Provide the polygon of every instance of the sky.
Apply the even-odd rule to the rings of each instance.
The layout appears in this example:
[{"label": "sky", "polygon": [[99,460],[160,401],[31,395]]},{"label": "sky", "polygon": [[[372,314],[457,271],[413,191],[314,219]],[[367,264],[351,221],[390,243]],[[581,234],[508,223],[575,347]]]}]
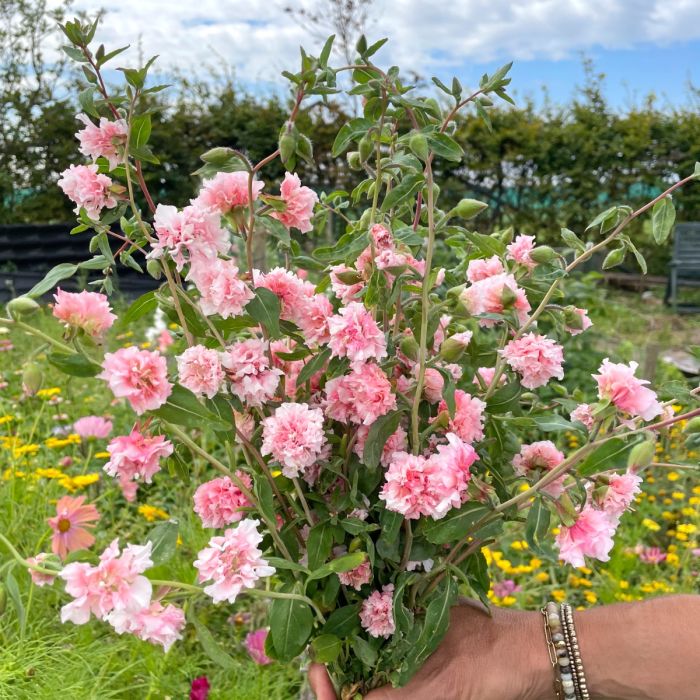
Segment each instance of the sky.
[{"label": "sky", "polygon": [[[374,0],[367,32],[369,40],[387,36],[390,40],[376,57],[381,66],[398,65],[405,71],[413,71],[427,79],[434,75],[448,81],[454,74],[467,86],[475,85],[482,73],[514,60],[512,91],[519,98],[531,97],[540,102],[545,91],[554,102],[566,103],[583,80],[582,56],[592,59],[597,71],[607,74],[606,95],[615,106],[624,109],[653,91],[662,106],[684,104],[688,99],[688,83],[693,82],[700,87],[700,0],[452,0],[448,3],[425,0]],[[284,12],[285,0],[124,0],[106,5],[103,0],[75,0],[74,6],[93,14],[103,6],[109,9],[96,38],[110,47],[129,43],[141,45],[144,55],[159,54],[158,64],[164,72],[173,67],[203,75],[209,66],[226,64],[234,69],[238,82],[251,92],[281,92],[284,84],[280,71],[297,68],[299,44],[317,55],[323,42],[311,31]],[[324,0],[293,0],[296,7],[324,8]],[[124,62],[134,64],[138,56],[135,48]]]}]

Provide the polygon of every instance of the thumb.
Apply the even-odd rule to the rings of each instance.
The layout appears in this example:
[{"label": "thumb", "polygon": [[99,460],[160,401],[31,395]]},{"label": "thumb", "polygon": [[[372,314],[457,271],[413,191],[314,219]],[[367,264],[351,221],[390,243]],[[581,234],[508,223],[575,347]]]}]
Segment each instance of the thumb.
[{"label": "thumb", "polygon": [[317,663],[312,663],[309,668],[309,682],[312,690],[316,696],[317,700],[336,700],[336,693],[329,676],[324,665]]}]

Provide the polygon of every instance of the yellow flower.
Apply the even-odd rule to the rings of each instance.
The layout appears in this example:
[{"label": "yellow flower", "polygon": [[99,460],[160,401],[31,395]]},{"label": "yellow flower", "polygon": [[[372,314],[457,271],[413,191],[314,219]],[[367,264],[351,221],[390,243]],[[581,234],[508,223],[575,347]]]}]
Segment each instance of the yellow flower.
[{"label": "yellow flower", "polygon": [[108,459],[112,456],[109,452],[105,451],[102,451],[95,453],[94,457],[98,459]]},{"label": "yellow flower", "polygon": [[523,540],[518,540],[513,542],[512,542],[510,546],[513,550],[520,551],[527,550],[529,547],[527,542]]},{"label": "yellow flower", "polygon": [[531,569],[536,569],[542,566],[542,562],[539,558],[535,557],[534,557],[530,560],[529,565]]},{"label": "yellow flower", "polygon": [[646,478],[646,482],[649,484],[651,484],[655,483],[655,478],[652,476],[650,476]]},{"label": "yellow flower", "polygon": [[73,477],[67,475],[59,481],[59,484],[68,491],[73,492],[90,485],[98,481],[101,476],[97,473],[89,473],[91,474],[80,475]]},{"label": "yellow flower", "polygon": [[699,495],[700,497],[700,486],[694,486],[692,490],[694,494]]},{"label": "yellow flower", "polygon": [[629,582],[625,580],[620,580],[618,583],[620,589],[621,589],[625,590],[629,588]]},{"label": "yellow flower", "polygon": [[681,523],[677,525],[677,531],[687,534],[694,534],[697,530],[697,525],[690,523]]},{"label": "yellow flower", "polygon": [[678,555],[673,552],[669,552],[667,555],[666,562],[669,565],[674,566],[678,566],[680,562],[680,559]]},{"label": "yellow flower", "polygon": [[649,518],[644,518],[642,521],[642,525],[648,529],[654,532],[658,531],[662,528],[658,523],[653,520]]},{"label": "yellow flower", "polygon": [[555,589],[550,592],[552,596],[555,601],[560,603],[565,601],[567,596],[565,591],[561,589]]},{"label": "yellow flower", "polygon": [[152,522],[157,519],[161,519],[165,520],[169,518],[169,516],[167,512],[157,507],[145,504],[138,507],[138,511],[147,521]]},{"label": "yellow flower", "polygon": [[50,398],[57,395],[61,394],[61,389],[58,387],[50,387],[52,388],[40,389],[35,395],[40,398]]},{"label": "yellow flower", "polygon": [[674,471],[669,471],[666,476],[669,481],[676,481],[680,479],[680,475],[678,472]]},{"label": "yellow flower", "polygon": [[19,470],[14,471],[8,468],[3,473],[3,478],[6,482],[14,477],[17,478],[24,478],[26,475],[26,473]]},{"label": "yellow flower", "polygon": [[499,599],[499,604],[506,607],[514,605],[517,601],[516,597],[510,596],[504,596],[506,597]]},{"label": "yellow flower", "polygon": [[0,416],[0,424],[5,424],[5,423],[13,421],[15,419],[13,415],[8,414],[6,415]]},{"label": "yellow flower", "polygon": [[143,349],[147,349],[151,347],[152,345],[153,344],[149,341],[147,341],[142,343],[141,342],[140,347]]},{"label": "yellow flower", "polygon": [[592,591],[589,590],[584,592],[584,597],[588,603],[592,605],[596,603],[597,603],[598,599],[596,593]]},{"label": "yellow flower", "polygon": [[66,476],[62,471],[56,468],[37,468],[34,473],[39,478],[56,479],[60,479]]},{"label": "yellow flower", "polygon": [[26,445],[20,446],[13,448],[13,456],[17,458],[26,455],[33,455],[37,453],[40,448],[40,446],[36,444],[28,444]]},{"label": "yellow flower", "polygon": [[684,500],[686,495],[682,492],[673,492],[672,494],[672,498],[676,500]]},{"label": "yellow flower", "polygon": [[536,574],[535,579],[540,582],[542,583],[546,583],[549,579],[549,574],[546,572],[540,572]]},{"label": "yellow flower", "polygon": [[668,511],[663,511],[661,515],[666,520],[673,520],[675,516],[672,512]]},{"label": "yellow flower", "polygon": [[527,483],[523,483],[519,485],[518,490],[522,492],[527,491],[530,487],[531,486]]}]

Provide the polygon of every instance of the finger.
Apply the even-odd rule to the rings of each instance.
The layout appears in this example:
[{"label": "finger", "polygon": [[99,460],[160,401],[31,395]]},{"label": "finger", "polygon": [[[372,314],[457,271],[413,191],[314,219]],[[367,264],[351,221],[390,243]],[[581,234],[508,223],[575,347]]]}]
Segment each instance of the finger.
[{"label": "finger", "polygon": [[336,700],[336,695],[331,681],[324,665],[316,663],[312,663],[309,668],[309,681],[312,690],[316,696],[317,700]]}]

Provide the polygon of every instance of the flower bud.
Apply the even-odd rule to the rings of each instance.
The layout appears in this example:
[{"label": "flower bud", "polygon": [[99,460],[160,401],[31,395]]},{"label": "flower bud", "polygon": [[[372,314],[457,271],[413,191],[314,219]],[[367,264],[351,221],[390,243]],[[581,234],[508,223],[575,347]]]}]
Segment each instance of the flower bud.
[{"label": "flower bud", "polygon": [[655,441],[651,440],[646,440],[638,444],[633,447],[628,456],[627,465],[629,469],[636,469],[648,466],[651,464],[655,454]]},{"label": "flower bud", "polygon": [[353,285],[363,281],[361,275],[355,270],[348,270],[336,273],[334,275],[338,280],[344,284],[349,285]]},{"label": "flower bud", "polygon": [[450,337],[443,341],[440,347],[439,354],[442,359],[449,363],[456,362],[462,357],[467,346],[467,344],[454,337]]},{"label": "flower bud", "polygon": [[358,145],[360,161],[364,163],[370,156],[372,154],[373,148],[372,140],[368,134],[365,134],[361,139]]},{"label": "flower bud", "polygon": [[290,133],[284,133],[279,140],[280,157],[283,163],[286,163],[294,154],[296,150],[297,141]]},{"label": "flower bud", "polygon": [[363,540],[359,537],[354,537],[350,543],[348,549],[348,553],[353,553],[361,548],[363,544]]},{"label": "flower bud", "polygon": [[684,433],[691,434],[700,433],[700,416],[695,416],[687,422],[683,430]]},{"label": "flower bud", "polygon": [[440,412],[431,425],[432,429],[443,429],[448,427],[450,422],[450,416],[448,411],[446,410]]},{"label": "flower bud", "polygon": [[419,346],[413,335],[405,335],[400,342],[400,349],[403,354],[411,360],[416,361],[419,354]]},{"label": "flower bud", "polygon": [[510,226],[505,229],[497,234],[497,236],[502,243],[506,245],[511,243],[513,239],[514,235],[514,230],[512,226]]},{"label": "flower bud", "polygon": [[576,312],[576,308],[572,306],[567,306],[564,310],[564,321],[565,325],[568,329],[579,330],[583,330],[583,318],[580,314]]},{"label": "flower bud", "polygon": [[159,280],[162,273],[162,269],[160,261],[155,259],[151,259],[147,261],[146,268],[149,275],[154,279]]},{"label": "flower bud", "polygon": [[537,263],[549,263],[555,258],[556,254],[552,248],[548,246],[539,246],[530,251],[529,255],[532,260]]},{"label": "flower bud", "polygon": [[22,296],[11,300],[7,305],[7,309],[12,317],[16,319],[23,316],[30,316],[38,310],[40,309],[40,305],[32,298],[26,296]]},{"label": "flower bud", "polygon": [[22,384],[25,394],[30,395],[34,395],[41,389],[43,382],[43,374],[39,366],[35,362],[30,362],[25,365],[22,377]]},{"label": "flower bud", "polygon": [[368,209],[363,212],[360,218],[359,223],[361,229],[368,229],[371,218],[372,210]]},{"label": "flower bud", "polygon": [[517,298],[516,292],[512,289],[507,284],[503,286],[501,297],[501,301],[504,309],[508,309],[512,307],[515,302],[516,302]]},{"label": "flower bud", "polygon": [[488,207],[488,204],[472,199],[464,198],[458,203],[454,210],[459,217],[465,220],[471,219],[478,215],[482,211]]},{"label": "flower bud", "polygon": [[309,162],[313,162],[313,146],[311,141],[308,137],[303,134],[298,135],[297,149],[297,153],[304,159]]},{"label": "flower bud", "polygon": [[616,266],[620,264],[624,261],[625,257],[626,249],[623,247],[616,249],[612,250],[606,257],[603,262],[602,267],[605,270]]},{"label": "flower bud", "polygon": [[578,513],[574,504],[568,494],[565,491],[557,500],[557,505],[560,517],[563,525],[570,527],[574,525],[577,519]]},{"label": "flower bud", "polygon": [[422,133],[416,133],[409,139],[409,146],[414,155],[422,161],[426,161],[429,155],[429,147],[427,139]]},{"label": "flower bud", "polygon": [[349,151],[346,157],[349,169],[356,171],[362,169],[362,163],[360,159],[359,151]]},{"label": "flower bud", "polygon": [[448,297],[452,297],[459,298],[466,288],[466,284],[462,284],[448,289],[446,293]]}]

